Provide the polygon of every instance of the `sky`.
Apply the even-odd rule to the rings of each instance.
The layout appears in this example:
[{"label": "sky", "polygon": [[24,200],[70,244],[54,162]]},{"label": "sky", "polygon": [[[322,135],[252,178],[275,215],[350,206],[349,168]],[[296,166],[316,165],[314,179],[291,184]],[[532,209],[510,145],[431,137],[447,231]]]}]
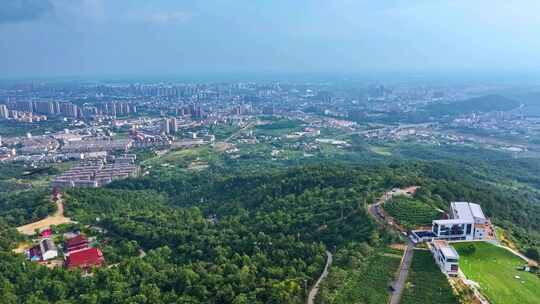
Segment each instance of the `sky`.
[{"label": "sky", "polygon": [[540,71],[540,1],[534,0],[453,0],[184,0],[1,0],[0,5],[0,78],[102,75],[184,75],[194,73],[347,73],[422,71],[431,72],[498,72]]}]

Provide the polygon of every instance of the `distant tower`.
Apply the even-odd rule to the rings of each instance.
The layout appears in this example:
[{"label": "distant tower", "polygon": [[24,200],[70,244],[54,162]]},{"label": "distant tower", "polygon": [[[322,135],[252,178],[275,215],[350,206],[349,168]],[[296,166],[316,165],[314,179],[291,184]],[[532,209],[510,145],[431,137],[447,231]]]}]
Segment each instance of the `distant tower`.
[{"label": "distant tower", "polygon": [[168,120],[169,130],[172,134],[174,134],[178,132],[178,127],[176,118],[172,118]]},{"label": "distant tower", "polygon": [[162,122],[161,127],[161,132],[165,134],[169,134],[170,132],[170,128],[169,121],[168,119],[164,119]]},{"label": "distant tower", "polygon": [[9,111],[6,105],[0,104],[0,119],[8,119],[9,117]]}]

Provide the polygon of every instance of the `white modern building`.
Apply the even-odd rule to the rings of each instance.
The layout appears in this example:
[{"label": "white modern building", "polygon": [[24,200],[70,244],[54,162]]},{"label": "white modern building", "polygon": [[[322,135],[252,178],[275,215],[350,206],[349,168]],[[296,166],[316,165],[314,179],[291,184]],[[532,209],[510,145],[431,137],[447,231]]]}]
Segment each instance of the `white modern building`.
[{"label": "white modern building", "polygon": [[432,231],[435,235],[435,239],[451,241],[468,240],[482,240],[486,238],[487,231],[490,226],[489,220],[485,216],[479,204],[477,204],[466,202],[452,202],[450,205],[450,210],[449,214],[451,218],[443,220],[434,220],[432,223]]},{"label": "white modern building", "polygon": [[434,240],[430,248],[432,252],[434,259],[441,269],[442,272],[447,274],[451,276],[457,276],[459,269],[459,256],[455,249],[451,246],[446,241],[442,240]]},{"label": "white modern building", "polygon": [[53,241],[49,238],[45,238],[40,241],[39,245],[41,252],[42,260],[46,261],[57,257],[58,255],[58,251]]}]

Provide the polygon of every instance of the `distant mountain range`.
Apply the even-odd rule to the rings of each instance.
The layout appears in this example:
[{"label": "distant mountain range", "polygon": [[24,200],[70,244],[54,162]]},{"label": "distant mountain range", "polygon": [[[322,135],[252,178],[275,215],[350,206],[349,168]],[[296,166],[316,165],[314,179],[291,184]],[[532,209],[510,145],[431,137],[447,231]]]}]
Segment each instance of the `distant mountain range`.
[{"label": "distant mountain range", "polygon": [[487,95],[455,102],[447,103],[430,104],[422,109],[430,114],[427,115],[442,117],[440,116],[452,115],[450,116],[475,113],[495,111],[508,111],[516,108],[520,106],[520,102],[500,95]]}]

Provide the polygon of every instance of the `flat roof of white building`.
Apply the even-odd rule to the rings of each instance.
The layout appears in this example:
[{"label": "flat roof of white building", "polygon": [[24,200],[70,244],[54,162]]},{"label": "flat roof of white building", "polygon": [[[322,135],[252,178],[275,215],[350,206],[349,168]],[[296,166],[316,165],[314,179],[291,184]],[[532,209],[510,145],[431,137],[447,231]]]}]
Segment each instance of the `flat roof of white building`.
[{"label": "flat roof of white building", "polygon": [[455,219],[474,220],[474,218],[481,219],[486,219],[486,218],[481,208],[478,204],[466,202],[452,202],[451,207],[453,216]]},{"label": "flat roof of white building", "polygon": [[473,219],[473,215],[470,207],[468,202],[453,202],[451,203],[452,213],[455,219]]},{"label": "flat roof of white building", "polygon": [[486,218],[480,206],[480,205],[474,203],[470,203],[469,205],[472,213],[475,218],[483,219],[485,220]]},{"label": "flat roof of white building", "polygon": [[433,242],[435,247],[436,248],[440,250],[444,256],[448,259],[459,259],[459,255],[456,250],[445,241],[441,240],[437,240]]},{"label": "flat roof of white building", "polygon": [[473,219],[471,218],[469,219],[450,219],[438,220],[434,220],[433,223],[435,223],[439,225],[448,225],[461,224],[465,224],[469,223],[471,224],[473,223]]}]

